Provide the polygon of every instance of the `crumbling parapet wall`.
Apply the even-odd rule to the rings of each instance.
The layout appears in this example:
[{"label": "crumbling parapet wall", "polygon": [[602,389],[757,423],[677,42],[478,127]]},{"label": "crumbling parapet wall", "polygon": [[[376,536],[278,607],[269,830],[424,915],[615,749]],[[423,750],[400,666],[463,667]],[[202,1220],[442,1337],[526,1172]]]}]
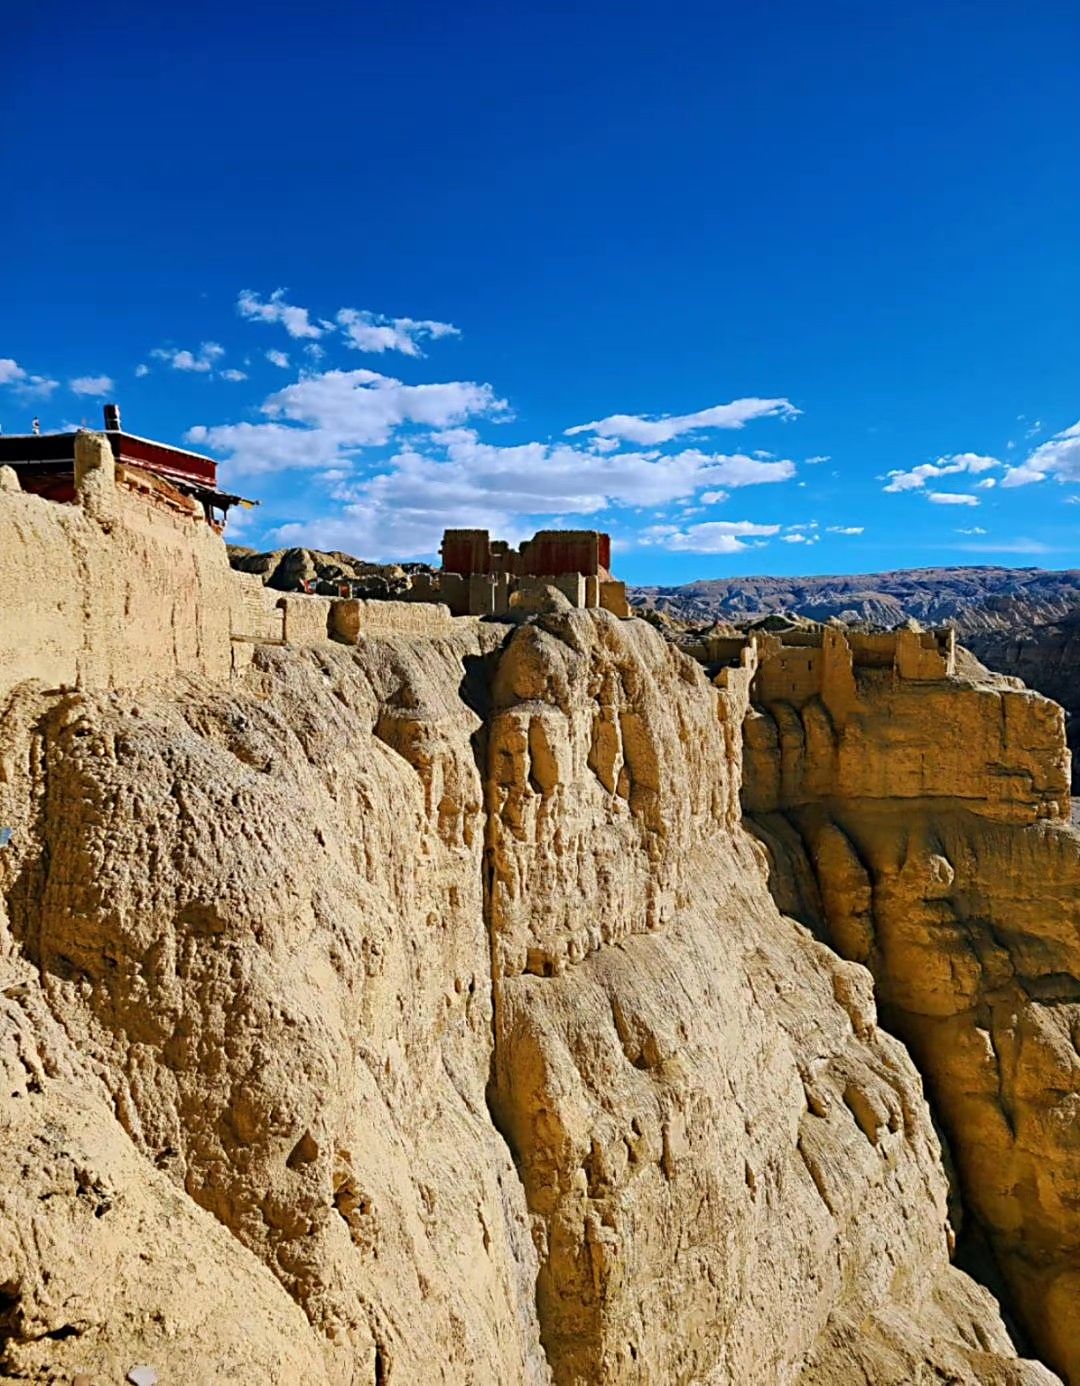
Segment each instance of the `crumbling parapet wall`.
[{"label": "crumbling parapet wall", "polygon": [[289,594],[278,598],[277,604],[283,611],[283,637],[286,643],[296,645],[314,645],[326,643],[330,638],[330,621],[333,599],[317,596]]},{"label": "crumbling parapet wall", "polygon": [[598,581],[598,598],[596,602],[586,601],[586,606],[596,605],[610,612],[621,619],[629,619],[632,614],[626,592],[626,586],[624,582],[612,579]]},{"label": "crumbling parapet wall", "polygon": [[819,698],[834,719],[842,721],[858,702],[857,676],[860,671],[890,672],[896,680],[912,682],[935,682],[955,676],[955,632],[951,629],[928,631],[903,630],[868,633],[847,630],[838,626],[827,625],[774,632],[756,629],[747,635],[706,634],[681,648],[703,665],[738,664],[743,649],[752,645],[758,652],[758,672],[754,698],[763,703],[786,702],[797,708]]},{"label": "crumbling parapet wall", "polygon": [[231,668],[231,619],[235,586],[224,544],[208,525],[156,505],[116,484],[115,462],[104,435],[81,432],[76,441],[77,504],[64,505],[22,492],[12,472],[0,488],[0,583],[5,595],[0,607],[0,697],[24,680],[39,680],[50,686],[101,688],[141,685],[182,672],[227,679]]},{"label": "crumbling parapet wall", "polygon": [[330,632],[335,639],[348,644],[355,644],[367,636],[381,638],[397,635],[414,636],[437,636],[447,634],[453,627],[453,618],[448,607],[443,604],[381,600],[345,599],[331,601]]},{"label": "crumbling parapet wall", "polygon": [[246,641],[254,643],[275,643],[284,640],[284,612],[279,602],[277,592],[265,586],[258,575],[233,569],[234,583],[231,616],[231,633],[234,641]]},{"label": "crumbling parapet wall", "polygon": [[852,651],[855,666],[863,668],[892,668],[901,678],[929,681],[951,677],[955,670],[955,632],[951,627],[939,630],[921,631],[905,629],[879,633],[849,631],[844,633]]}]

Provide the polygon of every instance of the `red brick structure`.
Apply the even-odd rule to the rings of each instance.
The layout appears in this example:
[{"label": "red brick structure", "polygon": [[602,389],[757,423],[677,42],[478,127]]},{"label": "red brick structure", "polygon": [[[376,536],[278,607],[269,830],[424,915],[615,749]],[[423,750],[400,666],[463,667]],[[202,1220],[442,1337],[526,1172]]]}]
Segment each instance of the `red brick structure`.
[{"label": "red brick structure", "polygon": [[540,531],[515,551],[504,541],[492,541],[487,530],[445,530],[441,551],[443,572],[468,577],[474,574],[520,576],[559,576],[579,573],[584,576],[610,579],[610,536],[602,532],[586,530]]},{"label": "red brick structure", "polygon": [[573,606],[581,608],[602,607],[620,616],[629,616],[624,584],[613,580],[610,571],[611,538],[605,533],[587,530],[541,531],[515,549],[504,541],[491,540],[488,530],[457,529],[445,531],[441,548],[442,566],[437,577],[414,583],[414,599],[444,602],[455,615],[504,616],[528,591],[550,586],[559,589]]}]

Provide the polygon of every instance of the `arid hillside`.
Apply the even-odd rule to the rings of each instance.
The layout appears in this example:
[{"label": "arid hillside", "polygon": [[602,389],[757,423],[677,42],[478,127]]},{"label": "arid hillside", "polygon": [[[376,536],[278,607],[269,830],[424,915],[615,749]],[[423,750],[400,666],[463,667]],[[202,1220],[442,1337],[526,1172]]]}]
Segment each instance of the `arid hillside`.
[{"label": "arid hillside", "polygon": [[1059,620],[1080,606],[1080,570],[1058,572],[989,566],[916,569],[857,575],[709,579],[671,587],[639,587],[631,590],[635,604],[693,620],[752,621],[780,611],[822,621],[833,619],[892,627],[911,617],[927,625],[953,624],[963,637],[979,631],[1021,632],[1025,627]]}]

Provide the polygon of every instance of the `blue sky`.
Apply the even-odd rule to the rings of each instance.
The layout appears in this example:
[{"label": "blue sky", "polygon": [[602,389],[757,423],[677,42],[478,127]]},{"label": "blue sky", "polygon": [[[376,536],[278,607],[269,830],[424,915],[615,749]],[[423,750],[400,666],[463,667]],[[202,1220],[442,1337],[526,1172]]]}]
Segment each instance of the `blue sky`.
[{"label": "blue sky", "polygon": [[1073,3],[983,3],[536,6],[331,4],[181,7],[46,4],[6,17],[4,211],[0,224],[0,424],[7,433],[98,421],[103,397],[119,399],[127,428],[215,453],[226,485],[262,500],[236,541],[342,548],[368,558],[431,556],[444,525],[478,524],[512,540],[555,525],[610,529],[620,575],[649,583],[742,573],[848,572],[947,563],[1080,566],[1080,193],[1076,74],[1080,13]]}]

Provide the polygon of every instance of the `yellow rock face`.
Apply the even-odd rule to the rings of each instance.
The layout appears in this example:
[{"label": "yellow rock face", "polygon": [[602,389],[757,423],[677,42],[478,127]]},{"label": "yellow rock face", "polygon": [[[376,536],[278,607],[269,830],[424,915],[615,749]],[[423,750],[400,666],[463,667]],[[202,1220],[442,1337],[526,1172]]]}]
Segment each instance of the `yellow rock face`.
[{"label": "yellow rock face", "polygon": [[952,1147],[966,1207],[988,1236],[1022,1319],[1041,1352],[1071,1380],[1080,1380],[1080,1280],[1080,1051],[1080,835],[1063,820],[1068,766],[1060,708],[1009,681],[989,678],[920,686],[878,677],[860,678],[858,705],[844,725],[827,724],[821,705],[760,707],[748,722],[747,804],[756,811],[773,858],[774,878],[803,917],[819,923],[838,950],[870,967],[885,1020],[910,1046]]}]

